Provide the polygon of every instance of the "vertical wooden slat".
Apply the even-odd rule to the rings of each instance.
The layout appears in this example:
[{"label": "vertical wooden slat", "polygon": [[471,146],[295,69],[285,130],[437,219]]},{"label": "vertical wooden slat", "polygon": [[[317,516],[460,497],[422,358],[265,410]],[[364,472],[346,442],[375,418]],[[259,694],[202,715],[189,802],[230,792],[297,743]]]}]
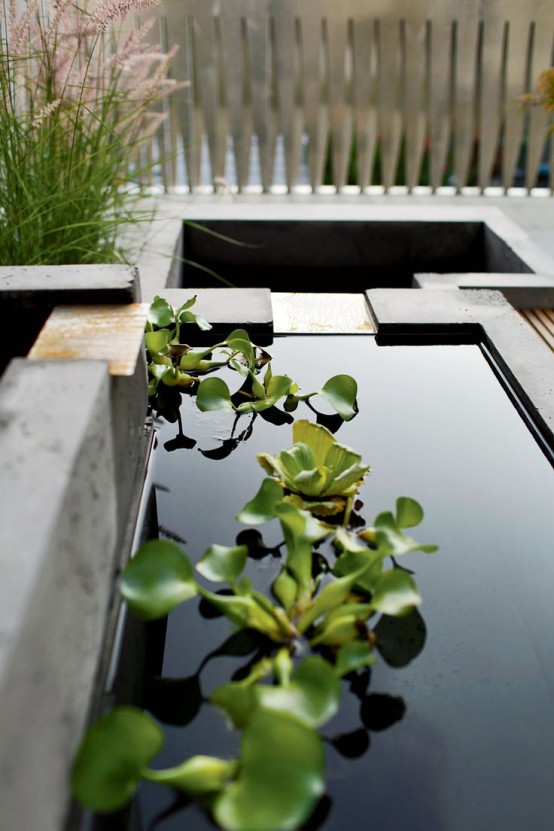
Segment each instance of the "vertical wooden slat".
[{"label": "vertical wooden slat", "polygon": [[308,165],[311,188],[316,189],[322,185],[327,143],[327,115],[322,103],[322,90],[325,80],[322,70],[322,20],[319,14],[317,2],[306,1],[302,6],[303,13],[300,18],[301,71],[306,130],[308,145]]},{"label": "vertical wooden slat", "polygon": [[[551,14],[549,0],[547,10],[543,3],[536,11],[536,16],[534,20],[532,46],[529,67],[529,91],[531,91],[536,83],[541,71],[553,64],[553,37],[554,21]],[[549,119],[547,113],[541,108],[535,107],[530,110],[529,115],[526,152],[525,185],[529,189],[535,186],[537,178],[537,173],[542,159],[547,138],[547,126]],[[551,164],[550,168],[551,174],[553,169]]]},{"label": "vertical wooden slat", "polygon": [[339,18],[335,15],[327,14],[324,23],[324,30],[327,55],[328,79],[328,103],[332,154],[331,155],[332,183],[339,189],[347,185],[347,179],[352,137],[351,74],[351,64],[349,42],[349,20],[343,15]]},{"label": "vertical wooden slat", "polygon": [[285,177],[288,190],[294,189],[298,182],[301,154],[301,143],[303,123],[299,79],[296,4],[295,0],[275,0],[270,6],[274,51],[273,55],[278,115],[278,128],[283,137],[285,164]]},{"label": "vertical wooden slat", "polygon": [[170,123],[171,151],[177,160],[181,144],[183,149],[186,183],[191,190],[200,185],[200,145],[201,141],[199,104],[195,89],[195,83],[192,36],[192,16],[194,12],[194,5],[187,0],[186,8],[182,8],[176,3],[168,2],[164,8],[169,44],[178,43],[179,49],[172,64],[172,75],[176,80],[189,82],[189,86],[170,98]]},{"label": "vertical wooden slat", "polygon": [[479,186],[482,190],[490,184],[497,155],[503,112],[504,91],[503,76],[505,40],[507,32],[504,16],[496,4],[492,3],[486,6],[483,24],[483,42],[480,69],[479,132],[479,167],[478,180]]},{"label": "vertical wooden slat", "polygon": [[458,4],[458,12],[455,17],[454,96],[454,180],[458,190],[467,186],[470,174],[470,167],[476,134],[476,96],[477,74],[477,54],[480,23],[477,8],[477,3],[473,2],[470,7],[466,4]]},{"label": "vertical wooden slat", "polygon": [[222,31],[221,43],[223,62],[222,76],[224,87],[224,95],[228,129],[232,142],[232,150],[238,191],[242,190],[248,185],[252,139],[252,111],[250,99],[250,70],[245,27],[246,21],[237,11],[236,5],[224,4],[221,11]]},{"label": "vertical wooden slat", "polygon": [[260,173],[263,191],[269,191],[272,187],[276,144],[276,118],[272,71],[272,57],[269,20],[266,4],[254,1],[248,4],[248,14],[246,18],[246,33],[250,63],[252,102],[254,129],[257,139],[260,162]]},{"label": "vertical wooden slat", "polygon": [[352,38],[353,60],[353,99],[357,156],[357,170],[358,184],[362,191],[371,184],[377,141],[377,98],[375,42],[375,22],[373,18],[354,18]]},{"label": "vertical wooden slat", "polygon": [[428,127],[430,182],[431,188],[435,190],[443,185],[447,168],[448,153],[451,139],[453,107],[452,95],[453,89],[453,58],[452,54],[453,20],[441,14],[433,17],[429,22],[428,48],[429,80]]},{"label": "vertical wooden slat", "polygon": [[226,144],[222,128],[220,105],[220,54],[218,33],[219,28],[209,6],[201,7],[197,4],[192,24],[192,34],[194,58],[194,90],[201,109],[201,115],[208,148],[210,172],[212,182],[219,177],[224,177],[225,169],[225,154]]},{"label": "vertical wooden slat", "polygon": [[427,30],[425,18],[419,17],[412,17],[405,20],[403,24],[404,49],[405,53],[404,64],[404,95],[405,183],[410,191],[419,184],[426,132],[427,92]]},{"label": "vertical wooden slat", "polygon": [[517,103],[517,97],[526,90],[527,70],[529,59],[530,34],[530,26],[522,24],[517,27],[512,21],[508,26],[508,34],[506,62],[505,100],[504,101],[505,123],[502,153],[502,183],[505,190],[513,185],[522,145],[525,116],[522,108]]},{"label": "vertical wooden slat", "polygon": [[394,18],[383,18],[378,21],[378,98],[381,151],[381,182],[386,191],[395,184],[402,138],[402,76],[401,25],[400,20]]}]

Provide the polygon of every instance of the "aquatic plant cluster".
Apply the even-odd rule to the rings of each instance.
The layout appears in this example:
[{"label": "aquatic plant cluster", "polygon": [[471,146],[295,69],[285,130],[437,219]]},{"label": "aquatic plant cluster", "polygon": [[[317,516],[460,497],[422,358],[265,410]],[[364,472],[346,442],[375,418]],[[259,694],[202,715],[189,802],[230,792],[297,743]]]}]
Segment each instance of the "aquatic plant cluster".
[{"label": "aquatic plant cluster", "polygon": [[[377,620],[408,617],[422,601],[412,573],[398,564],[398,557],[419,550],[432,554],[438,547],[419,543],[405,531],[421,523],[424,511],[416,500],[406,496],[398,497],[394,511],[381,512],[371,525],[350,523],[354,502],[370,468],[355,450],[339,442],[327,427],[304,418],[293,421],[291,446],[274,455],[259,453],[256,458],[266,475],[253,496],[236,514],[237,522],[250,527],[278,521],[286,549],[268,595],[257,590],[244,574],[250,552],[247,544],[211,545],[194,567],[182,546],[169,539],[150,539],[136,552],[120,576],[119,591],[130,613],[145,622],[163,619],[181,604],[197,598],[227,618],[235,630],[261,635],[266,649],[241,680],[231,680],[214,689],[207,701],[240,736],[240,749],[235,759],[196,754],[171,769],[155,769],[155,759],[164,744],[163,732],[156,718],[138,707],[118,706],[94,723],[85,735],[74,760],[71,783],[78,802],[96,812],[110,813],[128,804],[142,780],[168,786],[197,800],[219,828],[229,831],[282,831],[300,828],[308,820],[325,791],[325,759],[321,729],[340,710],[342,683],[376,661],[379,643]],[[356,415],[357,384],[351,376],[336,376],[315,393],[303,394],[288,376],[272,376],[270,356],[251,342],[245,330],[237,330],[210,348],[180,350],[180,324],[194,321],[207,330],[209,324],[191,311],[195,298],[176,310],[157,297],[151,308],[146,334],[153,402],[166,382],[194,390],[199,410],[233,409],[238,415],[274,407],[281,398],[289,412],[315,395],[324,395],[345,422]],[[232,394],[201,376],[223,365],[233,367],[244,379],[241,404],[234,403]],[[334,560],[324,565],[316,550],[324,539],[330,546]]]},{"label": "aquatic plant cluster", "polygon": [[137,210],[140,183],[154,164],[141,151],[167,117],[167,99],[188,84],[170,78],[170,70],[177,46],[164,50],[149,40],[155,21],[153,17],[136,27],[135,16],[146,7],[156,5],[160,0],[33,0],[21,5],[15,0],[5,0],[0,18],[0,264],[11,265],[96,263],[130,261],[121,232],[151,217],[151,212]]}]

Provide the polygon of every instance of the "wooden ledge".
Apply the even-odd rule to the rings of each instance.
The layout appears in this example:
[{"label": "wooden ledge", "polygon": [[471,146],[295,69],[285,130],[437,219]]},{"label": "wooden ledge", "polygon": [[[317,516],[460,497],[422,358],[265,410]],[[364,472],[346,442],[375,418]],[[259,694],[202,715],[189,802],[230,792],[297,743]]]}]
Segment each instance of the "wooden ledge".
[{"label": "wooden ledge", "polygon": [[144,343],[144,331],[149,305],[140,303],[123,305],[59,306],[54,309],[44,325],[28,355],[29,360],[90,359],[107,360],[110,376],[132,376],[135,372],[139,355]]}]

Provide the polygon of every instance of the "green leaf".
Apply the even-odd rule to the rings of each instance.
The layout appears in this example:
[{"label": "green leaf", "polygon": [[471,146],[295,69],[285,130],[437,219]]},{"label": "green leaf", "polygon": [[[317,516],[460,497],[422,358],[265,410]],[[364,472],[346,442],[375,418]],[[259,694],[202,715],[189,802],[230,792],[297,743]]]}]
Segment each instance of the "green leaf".
[{"label": "green leaf", "polygon": [[249,374],[252,386],[252,392],[257,399],[263,400],[266,395],[266,391],[264,385],[256,376],[253,371],[249,371]]},{"label": "green leaf", "polygon": [[293,382],[290,377],[282,375],[273,375],[267,384],[266,397],[274,401],[275,402],[288,394]]},{"label": "green leaf", "polygon": [[206,579],[217,582],[227,582],[233,584],[244,569],[247,561],[248,553],[248,547],[243,545],[230,547],[214,544],[206,551],[201,559],[196,566],[197,569]]},{"label": "green leaf", "polygon": [[151,540],[144,544],[122,572],[119,584],[120,592],[131,610],[139,618],[145,620],[154,620],[165,616],[180,603],[194,597],[198,592],[198,588],[194,580],[192,567],[182,549],[174,542],[167,540]]},{"label": "green leaf", "polygon": [[188,759],[183,763],[175,767],[158,771],[148,770],[144,771],[144,779],[159,784],[164,784],[195,796],[221,791],[237,770],[237,760],[224,760],[214,757],[198,755]]},{"label": "green leaf", "polygon": [[160,328],[171,327],[175,322],[175,313],[173,307],[162,297],[156,295],[153,300],[149,308],[148,315],[148,320],[152,323]]},{"label": "green leaf", "polygon": [[280,713],[259,711],[248,723],[242,735],[240,768],[237,779],[213,800],[213,818],[224,831],[292,831],[302,826],[312,812],[324,789],[324,757],[322,741],[317,732],[296,719]]},{"label": "green leaf", "polygon": [[352,419],[356,413],[355,405],[357,394],[357,382],[351,376],[344,374],[334,376],[328,380],[320,391],[320,393],[344,420],[348,421]]},{"label": "green leaf", "polygon": [[276,506],[283,500],[283,491],[281,487],[274,479],[267,478],[263,480],[259,490],[255,497],[245,505],[241,511],[236,515],[236,520],[246,525],[255,525],[262,524],[276,517]]},{"label": "green leaf", "polygon": [[158,331],[145,333],[144,338],[146,349],[153,354],[166,354],[168,346],[173,334],[171,330],[166,329],[162,329]]},{"label": "green leaf", "polygon": [[273,614],[267,611],[251,596],[247,595],[235,596],[221,595],[209,592],[201,587],[198,587],[201,595],[230,620],[241,628],[252,628],[262,632],[275,642],[281,642],[290,636],[290,632],[285,633],[279,619]]},{"label": "green leaf", "polygon": [[421,603],[421,597],[412,576],[402,569],[397,568],[383,573],[377,582],[370,605],[377,611],[387,615],[400,616],[410,613],[413,609]]},{"label": "green leaf", "polygon": [[282,502],[277,504],[275,509],[278,515],[284,535],[287,550],[286,567],[295,579],[298,585],[298,603],[306,602],[311,597],[312,587],[312,544],[331,533],[331,529],[316,520],[307,512],[298,510],[289,504]]},{"label": "green leaf", "polygon": [[361,568],[346,575],[327,584],[316,598],[312,604],[301,617],[297,625],[299,632],[302,633],[321,616],[341,606],[350,594],[353,587],[365,570],[370,567],[371,563],[369,560],[362,564]]},{"label": "green leaf", "polygon": [[376,540],[379,553],[385,556],[393,556],[397,557],[416,550],[421,550],[427,553],[432,553],[437,550],[437,546],[420,544],[412,538],[404,534],[397,525],[396,521],[391,512],[383,512],[375,519]]},{"label": "green leaf", "polygon": [[266,685],[261,683],[254,688],[255,695],[262,708],[290,714],[312,727],[318,727],[330,719],[338,710],[340,699],[340,682],[333,668],[328,661],[316,656],[309,656],[300,663],[289,684]]},{"label": "green leaf", "polygon": [[408,497],[399,497],[396,502],[396,522],[399,528],[413,527],[421,523],[424,516],[423,510],[420,504],[415,500]]},{"label": "green leaf", "polygon": [[234,409],[231,401],[231,397],[229,389],[226,383],[221,378],[213,377],[202,380],[198,387],[196,398],[196,402],[198,409],[204,412],[224,410],[232,411]]},{"label": "green leaf", "polygon": [[318,629],[315,635],[310,641],[311,646],[321,645],[336,646],[340,646],[346,643],[356,640],[359,636],[358,621],[358,616],[354,613],[348,612],[336,613],[332,618],[325,622]]},{"label": "green leaf", "polygon": [[224,712],[235,729],[242,729],[248,722],[257,708],[257,704],[253,687],[242,682],[230,682],[219,687],[215,690],[210,697],[210,702]]},{"label": "green leaf", "polygon": [[284,568],[274,581],[272,587],[273,592],[275,596],[280,602],[285,610],[289,612],[294,605],[298,591],[298,584],[294,577]]},{"label": "green leaf", "polygon": [[340,677],[374,663],[376,658],[372,648],[367,641],[357,640],[345,644],[340,647],[337,653],[335,667],[336,674]]},{"label": "green leaf", "polygon": [[226,338],[225,342],[233,351],[242,353],[247,361],[249,370],[254,370],[256,364],[254,348],[247,332],[242,329],[236,329]]},{"label": "green leaf", "polygon": [[72,792],[80,804],[98,813],[112,812],[124,806],[131,799],[142,777],[143,770],[160,751],[164,743],[163,733],[155,721],[140,710],[132,707],[120,707],[103,716],[87,731],[80,744],[72,766],[70,779]]}]

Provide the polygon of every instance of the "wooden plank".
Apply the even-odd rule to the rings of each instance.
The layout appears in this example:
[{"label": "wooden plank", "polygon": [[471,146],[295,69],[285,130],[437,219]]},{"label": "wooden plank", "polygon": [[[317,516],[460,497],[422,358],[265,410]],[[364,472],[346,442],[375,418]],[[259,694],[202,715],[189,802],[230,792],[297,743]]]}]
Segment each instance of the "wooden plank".
[{"label": "wooden plank", "polygon": [[138,355],[144,346],[144,332],[149,305],[140,303],[124,305],[72,306],[59,306],[54,309],[46,322],[28,356],[29,360],[92,359],[107,360],[110,374],[114,376],[130,376],[135,374]]},{"label": "wooden plank", "polygon": [[273,64],[275,71],[275,83],[278,117],[278,129],[283,138],[286,186],[289,191],[298,184],[302,145],[303,114],[301,105],[298,33],[295,11],[296,5],[295,0],[273,0],[278,6],[270,5],[273,42]]},{"label": "wooden plank", "polygon": [[357,183],[362,191],[371,184],[377,144],[377,92],[376,69],[375,21],[372,17],[353,20],[352,44],[353,76],[353,103],[357,157]]},{"label": "wooden plank", "polygon": [[524,318],[542,338],[554,352],[554,309],[528,309],[519,311]]},{"label": "wooden plank", "polygon": [[427,92],[427,70],[428,62],[427,39],[427,25],[424,17],[412,16],[404,21],[404,64],[405,68],[404,93],[405,183],[410,191],[420,183],[421,170],[426,132]]},{"label": "wooden plank", "polygon": [[375,332],[363,293],[353,294],[327,293],[287,293],[271,292],[274,332],[283,334],[292,333],[364,334],[371,334]]}]

